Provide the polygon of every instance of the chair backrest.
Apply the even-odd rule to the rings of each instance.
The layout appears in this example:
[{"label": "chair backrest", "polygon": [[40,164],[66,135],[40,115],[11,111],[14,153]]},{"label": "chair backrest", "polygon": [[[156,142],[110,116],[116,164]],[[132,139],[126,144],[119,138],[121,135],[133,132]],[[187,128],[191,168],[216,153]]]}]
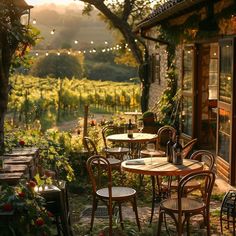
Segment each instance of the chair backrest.
[{"label": "chair backrest", "polygon": [[98,154],[98,152],[95,144],[92,139],[88,137],[84,137],[83,139],[83,143],[85,147],[85,148],[88,152],[89,156],[96,155]]},{"label": "chair backrest", "polygon": [[212,171],[214,167],[215,163],[215,158],[214,154],[209,151],[205,150],[197,150],[199,151],[195,151],[190,157],[190,159],[197,160],[203,162],[204,162],[204,166],[206,166],[208,170]]},{"label": "chair backrest", "polygon": [[176,129],[171,126],[167,125],[164,126],[158,129],[157,136],[158,134],[158,144],[157,142],[158,147],[157,147],[159,150],[166,151],[166,145],[169,139],[169,133],[172,132],[172,137],[174,140],[176,133]]},{"label": "chair backrest", "polygon": [[209,211],[210,201],[212,191],[215,181],[215,176],[214,172],[207,170],[202,170],[204,171],[200,171],[192,173],[191,173],[183,177],[180,181],[178,187],[178,212],[179,216],[182,216],[182,204],[183,202],[181,200],[182,197],[186,197],[186,193],[187,183],[193,180],[197,180],[199,182],[200,179],[201,181],[201,196],[198,195],[197,197],[198,201],[199,201],[201,197],[201,201],[203,201],[206,207],[206,211],[209,215]]},{"label": "chair backrest", "polygon": [[86,163],[87,170],[89,174],[90,180],[92,185],[93,193],[95,194],[98,188],[101,188],[102,182],[101,178],[105,172],[107,178],[105,181],[106,188],[107,186],[108,188],[110,198],[112,196],[111,192],[112,184],[112,180],[111,167],[109,162],[106,157],[99,155],[94,155],[90,157],[89,157]]},{"label": "chair backrest", "polygon": [[183,147],[182,152],[182,158],[188,158],[193,148],[193,147],[197,141],[197,139],[194,139],[190,141]]},{"label": "chair backrest", "polygon": [[109,126],[105,126],[102,130],[102,135],[105,148],[107,148],[108,145],[107,144],[106,137],[109,135],[123,133],[125,132],[125,127],[123,126],[120,127],[112,125],[107,125]]}]

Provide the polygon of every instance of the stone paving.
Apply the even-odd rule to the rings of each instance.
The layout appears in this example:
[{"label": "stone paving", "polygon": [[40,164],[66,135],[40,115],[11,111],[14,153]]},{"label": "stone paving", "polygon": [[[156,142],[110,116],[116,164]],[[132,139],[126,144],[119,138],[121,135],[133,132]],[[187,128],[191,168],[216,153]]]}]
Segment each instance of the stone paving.
[{"label": "stone paving", "polygon": [[[213,216],[211,216],[211,222],[212,234],[210,234],[214,236],[223,235],[233,235],[232,233],[224,229],[224,234],[220,234],[220,228],[219,215],[214,216],[214,212],[220,211],[221,201],[216,200],[212,200],[210,208]],[[191,221],[191,235],[206,235],[206,231],[203,225],[203,221],[202,216],[195,216]],[[139,217],[141,224],[144,228],[148,226],[151,213],[151,207],[138,207]],[[226,193],[230,189],[234,189],[226,183],[222,179],[217,178],[216,183],[214,189],[214,194],[222,195]],[[123,220],[128,220],[135,223],[135,216],[133,211],[130,205],[126,204],[122,209],[123,215]],[[73,221],[82,225],[86,225],[89,229],[90,221],[90,215],[82,217],[81,213],[76,212],[78,213],[73,216]],[[154,227],[157,223],[158,217],[158,207],[156,207],[155,210],[153,222]],[[106,222],[108,222],[107,219],[101,218],[95,218],[94,225]],[[175,231],[174,226],[170,224],[170,229],[172,228],[174,233],[171,235],[175,235]],[[163,235],[168,235],[165,233],[165,228],[163,223],[162,227],[163,231]],[[74,236],[83,236],[85,235],[74,234]],[[148,236],[155,235],[151,233],[146,235]],[[122,234],[117,234],[120,235]],[[141,234],[144,235],[146,234]]]}]

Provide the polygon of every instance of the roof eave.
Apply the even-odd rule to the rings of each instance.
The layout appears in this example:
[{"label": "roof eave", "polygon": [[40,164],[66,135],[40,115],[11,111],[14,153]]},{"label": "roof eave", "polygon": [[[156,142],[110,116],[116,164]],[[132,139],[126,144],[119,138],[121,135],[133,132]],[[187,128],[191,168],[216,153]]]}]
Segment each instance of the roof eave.
[{"label": "roof eave", "polygon": [[179,14],[185,10],[193,6],[203,2],[207,0],[193,0],[195,1],[190,0],[186,0],[176,4],[163,12],[158,14],[155,16],[140,22],[137,26],[135,30],[135,31],[139,31],[141,29],[148,29],[153,27],[164,20],[166,20],[169,18]]}]

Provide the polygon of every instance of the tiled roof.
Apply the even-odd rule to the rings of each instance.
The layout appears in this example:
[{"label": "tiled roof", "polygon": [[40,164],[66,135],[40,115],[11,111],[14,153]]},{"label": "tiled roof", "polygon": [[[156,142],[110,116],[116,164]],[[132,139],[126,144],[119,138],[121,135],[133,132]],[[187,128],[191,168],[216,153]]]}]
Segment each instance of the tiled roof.
[{"label": "tiled roof", "polygon": [[152,27],[156,23],[168,18],[168,17],[172,17],[176,13],[185,11],[188,8],[203,2],[210,1],[208,0],[170,0],[161,5],[155,10],[145,19],[138,24],[137,27],[137,28],[141,28],[146,27],[144,28]]},{"label": "tiled roof", "polygon": [[164,12],[168,9],[169,9],[173,7],[177,4],[186,0],[170,0],[161,5],[148,16],[145,20],[147,20],[155,17],[155,16]]}]

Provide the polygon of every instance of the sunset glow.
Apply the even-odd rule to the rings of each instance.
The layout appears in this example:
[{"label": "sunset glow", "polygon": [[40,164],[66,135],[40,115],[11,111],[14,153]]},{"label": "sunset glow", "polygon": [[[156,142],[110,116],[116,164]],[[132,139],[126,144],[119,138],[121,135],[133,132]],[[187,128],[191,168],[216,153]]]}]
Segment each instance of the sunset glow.
[{"label": "sunset glow", "polygon": [[56,0],[58,1],[52,0],[26,0],[26,2],[30,5],[34,5],[32,6],[39,5],[48,4],[53,3],[57,5],[67,5],[73,3],[78,3],[79,5],[79,1],[71,0]]}]

